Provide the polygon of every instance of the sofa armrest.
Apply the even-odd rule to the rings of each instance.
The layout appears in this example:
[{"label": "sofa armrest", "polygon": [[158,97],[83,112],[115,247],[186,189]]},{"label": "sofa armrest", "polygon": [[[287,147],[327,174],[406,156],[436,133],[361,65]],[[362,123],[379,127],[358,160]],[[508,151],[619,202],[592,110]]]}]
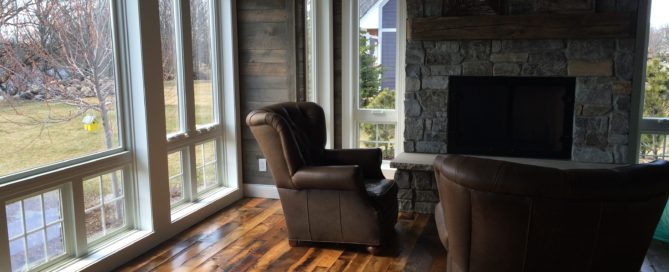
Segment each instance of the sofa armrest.
[{"label": "sofa armrest", "polygon": [[381,149],[377,148],[370,148],[368,149],[341,149],[333,150],[335,149],[325,150],[324,156],[327,163],[337,165],[357,165],[361,167],[365,179],[377,179],[384,178],[383,174],[381,170],[382,154]]},{"label": "sofa armrest", "polygon": [[346,165],[344,166],[317,166],[303,167],[296,172],[292,177],[293,183],[298,189],[350,190],[360,190],[364,189],[362,171],[360,167],[353,165]]}]

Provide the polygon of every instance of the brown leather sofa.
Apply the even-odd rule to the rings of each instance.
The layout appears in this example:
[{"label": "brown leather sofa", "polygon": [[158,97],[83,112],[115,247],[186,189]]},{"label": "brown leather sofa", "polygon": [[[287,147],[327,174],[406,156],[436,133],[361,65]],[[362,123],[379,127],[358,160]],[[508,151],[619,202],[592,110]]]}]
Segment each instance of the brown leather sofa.
[{"label": "brown leather sofa", "polygon": [[398,214],[397,187],[393,180],[385,179],[380,169],[382,156],[381,149],[325,150],[326,134],[324,113],[321,107],[314,103],[306,102],[287,102],[258,109],[248,114],[246,121],[267,159],[271,173],[277,186],[287,225],[290,245],[294,246],[300,241],[347,243],[366,245],[372,253],[376,253],[380,246],[391,242],[395,234],[394,227]]},{"label": "brown leather sofa", "polygon": [[495,160],[453,155],[437,156],[434,166],[440,199],[435,215],[441,240],[448,251],[448,271],[497,271],[639,271],[654,231],[667,200],[669,189],[669,165],[666,161],[609,169],[565,170],[520,164]]}]

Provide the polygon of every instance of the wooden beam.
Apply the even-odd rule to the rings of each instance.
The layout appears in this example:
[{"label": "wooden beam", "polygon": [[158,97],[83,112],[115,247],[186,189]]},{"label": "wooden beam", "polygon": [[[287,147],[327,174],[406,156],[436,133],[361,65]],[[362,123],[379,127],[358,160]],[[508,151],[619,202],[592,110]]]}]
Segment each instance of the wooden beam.
[{"label": "wooden beam", "polygon": [[426,17],[409,19],[407,23],[407,39],[412,40],[465,40],[488,39],[588,39],[619,38],[634,38],[635,21],[632,13],[590,13],[588,14],[548,14],[505,16],[496,15],[457,17]]}]

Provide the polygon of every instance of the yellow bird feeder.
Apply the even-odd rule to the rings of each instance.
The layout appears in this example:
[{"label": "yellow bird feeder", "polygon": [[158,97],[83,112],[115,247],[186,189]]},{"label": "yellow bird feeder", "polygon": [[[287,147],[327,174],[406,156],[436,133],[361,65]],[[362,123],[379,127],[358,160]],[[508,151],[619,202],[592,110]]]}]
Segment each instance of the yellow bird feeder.
[{"label": "yellow bird feeder", "polygon": [[99,123],[96,116],[90,115],[88,115],[83,118],[82,122],[84,125],[84,129],[89,132],[94,132],[98,130],[99,128]]}]

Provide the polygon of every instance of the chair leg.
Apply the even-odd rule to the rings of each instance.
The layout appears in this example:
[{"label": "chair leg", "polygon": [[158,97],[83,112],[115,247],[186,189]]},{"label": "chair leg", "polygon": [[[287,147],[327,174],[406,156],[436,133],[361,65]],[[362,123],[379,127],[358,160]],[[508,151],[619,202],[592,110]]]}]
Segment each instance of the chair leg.
[{"label": "chair leg", "polygon": [[297,247],[299,245],[299,241],[297,240],[289,239],[288,242],[291,247]]},{"label": "chair leg", "polygon": [[378,255],[380,253],[381,249],[379,246],[368,246],[367,249],[368,253],[372,255]]}]

